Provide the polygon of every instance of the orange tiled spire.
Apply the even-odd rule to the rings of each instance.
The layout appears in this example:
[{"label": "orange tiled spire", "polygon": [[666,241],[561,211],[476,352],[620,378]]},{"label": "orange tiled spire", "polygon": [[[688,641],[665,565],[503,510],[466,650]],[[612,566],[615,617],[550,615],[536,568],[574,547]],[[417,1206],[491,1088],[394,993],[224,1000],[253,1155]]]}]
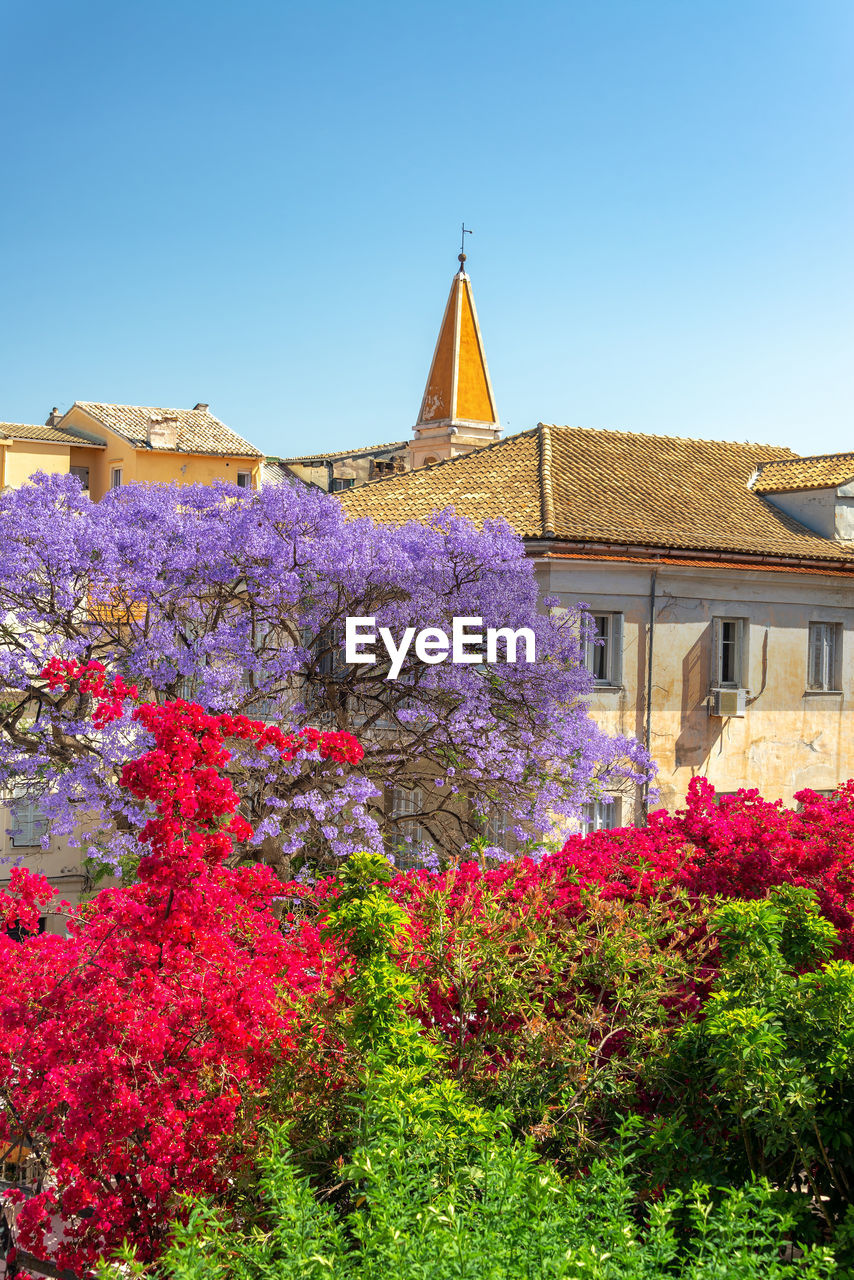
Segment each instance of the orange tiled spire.
[{"label": "orange tiled spire", "polygon": [[432,462],[466,453],[498,439],[500,426],[469,277],[465,271],[466,254],[460,253],[460,268],[453,279],[410,449],[410,459],[413,469]]}]

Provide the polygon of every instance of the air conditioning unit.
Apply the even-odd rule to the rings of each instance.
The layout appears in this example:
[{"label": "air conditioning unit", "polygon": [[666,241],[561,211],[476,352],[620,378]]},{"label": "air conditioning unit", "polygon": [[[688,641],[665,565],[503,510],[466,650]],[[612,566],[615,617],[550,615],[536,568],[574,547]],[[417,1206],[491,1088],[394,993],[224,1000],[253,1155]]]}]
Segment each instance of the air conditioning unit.
[{"label": "air conditioning unit", "polygon": [[722,718],[739,717],[744,717],[746,706],[746,689],[740,688],[712,689],[709,701],[708,708],[710,716]]}]

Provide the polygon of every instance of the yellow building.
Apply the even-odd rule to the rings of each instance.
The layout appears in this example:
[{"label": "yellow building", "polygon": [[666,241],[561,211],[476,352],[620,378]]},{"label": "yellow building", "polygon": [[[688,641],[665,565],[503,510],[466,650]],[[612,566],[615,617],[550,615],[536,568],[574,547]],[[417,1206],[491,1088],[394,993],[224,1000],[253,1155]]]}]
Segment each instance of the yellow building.
[{"label": "yellow building", "polygon": [[76,401],[64,415],[54,408],[45,426],[0,423],[0,487],[18,486],[37,472],[77,475],[91,498],[98,501],[110,488],[139,482],[208,484],[217,479],[248,488],[258,488],[262,453],[216,418],[204,403],[185,410]]}]

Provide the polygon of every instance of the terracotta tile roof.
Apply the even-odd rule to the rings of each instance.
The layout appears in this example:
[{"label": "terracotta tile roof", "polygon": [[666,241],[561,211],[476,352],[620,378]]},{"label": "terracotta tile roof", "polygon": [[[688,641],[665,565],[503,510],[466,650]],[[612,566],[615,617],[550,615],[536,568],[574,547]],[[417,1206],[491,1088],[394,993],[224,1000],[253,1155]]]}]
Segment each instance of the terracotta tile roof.
[{"label": "terracotta tile roof", "polygon": [[148,428],[151,418],[177,419],[177,451],[190,453],[234,456],[261,457],[263,453],[227,427],[207,409],[187,410],[76,401],[75,405],[97,421],[110,428],[137,449],[151,448],[148,442]]},{"label": "terracotta tile roof", "polygon": [[70,445],[80,445],[82,441],[68,432],[50,426],[35,424],[0,423],[0,438],[11,440],[15,439],[59,443]]},{"label": "terracotta tile roof", "polygon": [[841,485],[854,478],[854,452],[795,458],[761,465],[757,476],[751,486],[754,492],[762,494],[834,487]]},{"label": "terracotta tile roof", "polygon": [[435,510],[450,506],[479,525],[487,518],[503,516],[524,538],[688,550],[693,549],[854,562],[854,554],[839,543],[819,537],[750,490],[747,483],[761,464],[796,457],[789,449],[775,446],[694,440],[539,424],[535,429],[507,438],[464,456],[400,475],[373,481],[337,496],[351,517],[369,516],[379,522],[402,523],[411,518],[426,520]]},{"label": "terracotta tile roof", "polygon": [[340,450],[341,451],[302,455],[284,458],[276,457],[270,457],[267,461],[285,465],[306,462],[331,460],[349,457],[358,457],[378,452],[399,450],[408,447],[408,441],[396,441],[391,443],[368,446],[360,448]]}]

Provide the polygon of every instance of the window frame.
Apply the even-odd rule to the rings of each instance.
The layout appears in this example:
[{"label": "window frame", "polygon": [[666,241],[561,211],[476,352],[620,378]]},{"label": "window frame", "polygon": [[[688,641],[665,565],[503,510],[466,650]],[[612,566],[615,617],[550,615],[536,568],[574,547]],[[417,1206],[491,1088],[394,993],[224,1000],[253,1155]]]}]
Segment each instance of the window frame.
[{"label": "window frame", "polygon": [[[593,639],[584,640],[583,660],[585,668],[593,676],[595,688],[622,688],[623,672],[623,646],[624,616],[621,611],[586,609],[585,613],[596,625],[598,635],[603,636],[598,619],[607,621],[607,633],[604,637],[604,645],[597,645]],[[607,674],[601,676],[596,675],[597,666]]]},{"label": "window frame", "polygon": [[[123,469],[122,465],[117,467],[111,467],[110,480],[110,489],[113,490],[123,486]],[[115,480],[117,476],[119,480]]]},{"label": "window frame", "polygon": [[[74,464],[69,466],[69,474],[76,477],[81,481],[82,491],[84,494],[88,494],[91,486],[91,468],[88,466]],[[83,475],[80,473],[85,473],[85,482]]]},{"label": "window frame", "polygon": [[625,825],[622,821],[622,795],[608,793],[610,803],[603,798],[586,802],[582,807],[583,812],[582,823],[582,833],[586,835],[602,830],[613,830]]},{"label": "window frame", "polygon": [[390,786],[386,813],[389,820],[395,824],[390,836],[391,852],[398,870],[408,870],[416,867],[419,850],[429,842],[424,828],[417,816],[423,814],[424,802],[423,788],[419,786],[406,787]]},{"label": "window frame", "polygon": [[[43,837],[48,834],[50,827],[50,820],[40,809],[40,796],[28,796],[24,794],[13,795],[7,798],[6,802],[9,818],[8,830],[10,847],[17,849],[41,849]],[[20,810],[26,811],[23,818]]]},{"label": "window frame", "polygon": [[236,474],[236,481],[237,487],[252,490],[252,474],[251,470],[238,470]]},{"label": "window frame", "polygon": [[[811,620],[808,625],[806,688],[807,693],[842,693],[841,678],[842,623],[822,620]],[[814,679],[814,661],[818,647],[816,642],[822,636],[830,643],[823,645],[819,661],[822,670],[820,674],[827,681],[817,683]]]},{"label": "window frame", "polygon": [[[743,616],[721,615],[713,618],[713,634],[711,684],[714,689],[746,689],[749,657],[748,651],[749,629],[749,619]],[[733,661],[733,678],[724,680],[724,645],[730,642],[724,636],[724,628],[728,626],[735,626]]]}]

